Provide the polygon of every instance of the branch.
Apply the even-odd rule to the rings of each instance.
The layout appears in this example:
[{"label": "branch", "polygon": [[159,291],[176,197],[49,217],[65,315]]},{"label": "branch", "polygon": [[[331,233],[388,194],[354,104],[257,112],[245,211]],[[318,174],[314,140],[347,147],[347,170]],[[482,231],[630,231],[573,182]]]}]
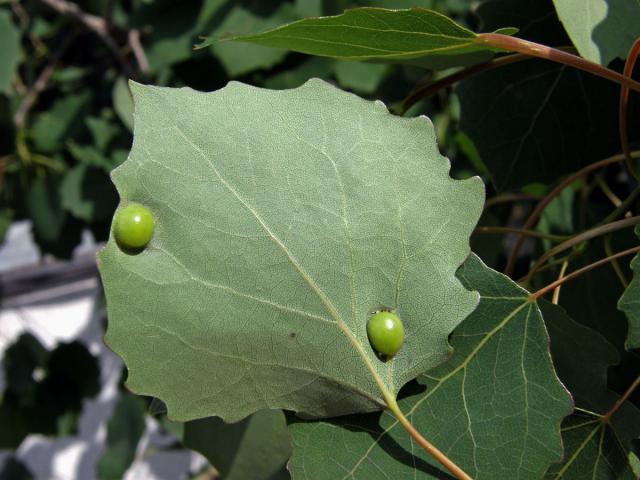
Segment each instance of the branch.
[{"label": "branch", "polygon": [[25,119],[27,114],[36,102],[41,92],[45,90],[49,80],[55,71],[56,65],[66,50],[70,42],[75,36],[71,35],[64,39],[52,55],[50,60],[27,93],[17,110],[14,116],[14,124],[19,129],[24,128]]},{"label": "branch", "polygon": [[[535,226],[538,219],[548,204],[562,192],[567,187],[576,180],[590,173],[591,172],[615,163],[621,162],[625,160],[625,154],[618,154],[587,166],[570,176],[561,182],[539,202],[528,218],[522,228],[524,230],[530,230]],[[525,237],[521,235],[514,245],[509,256],[505,270],[505,274],[510,276],[513,270],[519,251],[524,243]],[[631,152],[633,158],[640,158],[640,151]]]},{"label": "branch", "polygon": [[482,226],[476,228],[473,233],[480,234],[506,234],[513,233],[537,238],[546,239],[558,242],[566,241],[569,237],[565,235],[556,235],[530,230],[525,230],[507,227],[492,227]]},{"label": "branch", "polygon": [[622,405],[628,398],[639,385],[640,387],[640,376],[635,379],[635,380],[628,388],[622,396],[618,400],[614,405],[602,418],[602,423],[607,423],[613,415]]},{"label": "branch", "polygon": [[128,40],[129,44],[138,64],[139,68],[142,73],[148,73],[149,69],[149,64],[145,53],[140,40],[140,31],[136,29],[131,29],[128,34]]},{"label": "branch", "polygon": [[70,17],[97,35],[114,54],[128,78],[137,78],[133,69],[122,54],[117,44],[110,34],[108,25],[104,18],[85,12],[76,4],[66,0],[40,0],[41,2],[62,15]]},{"label": "branch", "polygon": [[552,248],[539,258],[532,267],[529,273],[525,278],[525,282],[530,281],[533,276],[541,265],[547,260],[555,255],[587,240],[640,223],[640,216],[635,216],[596,227],[583,232]]},{"label": "branch", "polygon": [[550,291],[567,282],[587,272],[617,259],[640,251],[640,246],[639,246],[618,253],[609,257],[607,257],[573,272],[565,277],[559,279],[548,285],[529,295],[528,300],[533,302]]},{"label": "branch", "polygon": [[462,80],[483,72],[491,70],[506,65],[531,58],[530,56],[522,54],[511,54],[465,68],[429,84],[416,87],[403,101],[400,108],[400,115],[404,115],[410,108],[418,102],[429,98],[442,89],[446,88]]},{"label": "branch", "polygon": [[518,38],[506,35],[494,33],[484,33],[477,36],[477,42],[478,44],[509,51],[516,52],[570,66],[620,84],[636,91],[640,91],[640,83],[635,81],[624,75],[578,56],[559,49]]},{"label": "branch", "polygon": [[486,200],[484,208],[486,209],[498,204],[505,203],[523,201],[527,201],[540,200],[541,196],[527,194],[515,193],[507,193],[494,196]]},{"label": "branch", "polygon": [[[638,179],[638,174],[632,161],[631,152],[628,139],[627,126],[627,109],[629,93],[629,86],[623,85],[621,89],[619,105],[619,130],[622,149],[626,157],[626,164],[632,176]],[[640,39],[637,39],[632,46],[625,64],[623,75],[631,80],[633,71],[637,58],[640,53]]]}]

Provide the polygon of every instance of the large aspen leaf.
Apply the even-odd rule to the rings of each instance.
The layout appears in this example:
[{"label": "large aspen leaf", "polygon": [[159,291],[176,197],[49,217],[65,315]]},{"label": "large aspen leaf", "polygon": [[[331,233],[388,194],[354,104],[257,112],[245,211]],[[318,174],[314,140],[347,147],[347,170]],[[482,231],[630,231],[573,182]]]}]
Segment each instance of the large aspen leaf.
[{"label": "large aspen leaf", "polygon": [[[382,103],[365,101],[316,79],[295,90],[269,91],[234,82],[214,93],[133,85],[135,112],[134,141],[129,159],[112,173],[123,206],[133,201],[145,205],[155,217],[155,234],[145,250],[135,255],[121,251],[112,237],[98,257],[106,293],[109,318],[106,342],[124,359],[129,370],[128,385],[136,393],[157,396],[166,403],[172,419],[187,420],[214,414],[232,422],[261,409],[287,409],[318,417],[379,410],[408,381],[445,360],[452,351],[446,337],[475,308],[479,297],[455,279],[455,272],[469,254],[468,238],[481,212],[484,187],[477,177],[462,182],[449,178],[449,161],[439,153],[432,125],[425,117],[408,119],[392,116]],[[382,306],[396,309],[405,323],[406,344],[394,358],[383,363],[368,344],[365,327],[371,313]]]}]

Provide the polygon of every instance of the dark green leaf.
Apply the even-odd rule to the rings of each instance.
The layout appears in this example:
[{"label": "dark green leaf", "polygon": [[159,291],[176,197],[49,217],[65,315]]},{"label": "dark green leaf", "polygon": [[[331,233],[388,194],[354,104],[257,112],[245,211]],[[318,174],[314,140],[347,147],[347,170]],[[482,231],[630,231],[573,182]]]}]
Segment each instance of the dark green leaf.
[{"label": "dark green leaf", "polygon": [[278,478],[289,478],[284,466],[291,455],[291,446],[284,415],[281,411],[271,410],[263,410],[256,413],[238,423],[227,424],[218,418],[208,418],[185,423],[183,441],[186,447],[202,453],[219,472],[224,480],[274,480]]},{"label": "dark green leaf", "polygon": [[134,460],[137,446],[145,428],[145,401],[141,398],[124,392],[116,404],[112,417],[107,424],[106,450],[101,457],[97,467],[99,478],[103,480],[118,480],[123,478],[124,474]]},{"label": "dark green leaf", "polygon": [[106,119],[98,117],[87,117],[86,123],[93,137],[95,145],[99,151],[104,152],[107,148],[112,140],[120,133],[120,128],[110,121]]},{"label": "dark green leaf", "polygon": [[0,210],[0,246],[5,238],[6,234],[8,230],[11,225],[14,215],[14,211],[10,208],[2,207]]},{"label": "dark green leaf", "polygon": [[560,377],[574,395],[577,411],[562,424],[563,439],[565,446],[565,458],[562,464],[550,468],[546,478],[557,478],[581,480],[585,478],[618,480],[636,478],[629,463],[629,455],[632,450],[631,442],[635,439],[640,431],[640,410],[627,401],[606,423],[601,416],[606,414],[620,398],[607,388],[607,368],[618,360],[616,349],[597,333],[571,319],[560,307],[542,301],[541,307],[550,333],[552,354]]},{"label": "dark green leaf", "polygon": [[61,175],[49,175],[45,176],[39,176],[35,178],[27,194],[26,200],[26,204],[30,217],[33,222],[33,229],[34,233],[37,238],[47,242],[53,242],[60,236],[65,220],[66,215],[61,205],[59,190],[61,179]]},{"label": "dark green leaf", "polygon": [[84,124],[84,117],[88,109],[91,98],[91,94],[87,91],[82,92],[66,96],[55,101],[53,105],[47,110],[37,115],[30,134],[37,149],[42,152],[54,152],[62,148],[67,140],[77,134]]},{"label": "dark green leaf", "polygon": [[625,59],[634,41],[640,37],[640,2],[636,0],[554,0],[554,4],[560,19],[581,56],[595,62],[606,66],[610,62],[616,58]]},{"label": "dark green leaf", "polygon": [[98,392],[100,384],[100,374],[96,360],[81,343],[75,342],[60,345],[50,353],[45,353],[37,340],[29,335],[23,335],[7,352],[4,362],[4,367],[10,383],[2,399],[0,410],[0,448],[17,448],[25,437],[30,433],[41,433],[47,435],[68,435],[74,432],[84,399],[93,396]]},{"label": "dark green leaf", "polygon": [[[224,66],[228,74],[235,77],[260,68],[269,68],[281,61],[287,55],[284,51],[253,44],[227,42],[229,43],[216,43],[211,45],[211,50]],[[211,33],[215,36],[219,36],[232,34],[237,35],[271,28],[295,18],[295,13],[291,6],[285,3],[276,11],[271,16],[265,17],[256,14],[240,5],[236,5],[225,18],[223,22]]]},{"label": "dark green leaf", "polygon": [[[635,349],[640,348],[640,278],[638,278],[640,270],[640,253],[631,260],[631,268],[634,274],[634,278],[620,298],[618,305],[619,310],[623,311],[627,317],[629,324],[628,336],[625,345],[626,349]],[[640,236],[640,227],[637,226],[635,230],[636,235]]]},{"label": "dark green leaf", "polygon": [[431,10],[417,8],[402,10],[392,10],[365,7],[347,11],[343,14],[331,17],[310,18],[290,23],[262,33],[238,35],[225,39],[281,48],[309,54],[349,60],[370,60],[407,61],[429,57],[421,65],[428,66],[431,60],[440,68],[468,63],[469,59],[464,57],[463,62],[455,57],[473,53],[487,53],[488,49],[475,43],[476,34],[443,15]]},{"label": "dark green leaf", "polygon": [[[528,301],[528,293],[506,277],[488,268],[472,254],[457,274],[467,288],[480,290],[481,304],[454,332],[451,342],[455,349],[452,358],[444,364],[418,377],[418,382],[399,403],[417,429],[472,477],[497,479],[540,478],[551,464],[561,459],[560,422],[571,410],[570,397],[556,376],[550,358],[547,333],[538,306]],[[290,465],[294,478],[309,479],[347,478],[372,480],[381,479],[445,478],[440,466],[413,442],[389,413],[355,416],[312,422],[293,422],[290,426],[295,450]]]},{"label": "dark green leaf", "polygon": [[113,186],[108,180],[108,176],[104,171],[85,164],[80,164],[72,168],[65,176],[60,188],[61,199],[63,207],[76,217],[90,223],[108,219],[112,214],[117,204],[117,196]]},{"label": "dark green leaf", "polygon": [[20,60],[20,32],[13,22],[9,11],[4,9],[0,9],[0,93],[7,92],[14,77],[15,72]]},{"label": "dark green leaf", "polygon": [[341,61],[337,61],[334,65],[334,70],[336,78],[341,86],[345,88],[352,89],[358,92],[367,93],[371,94],[378,89],[385,76],[390,72],[390,65],[351,62]]},{"label": "dark green leaf", "polygon": [[113,107],[116,113],[125,126],[130,130],[133,130],[133,101],[129,87],[125,78],[119,77],[115,82],[112,95],[113,99]]}]

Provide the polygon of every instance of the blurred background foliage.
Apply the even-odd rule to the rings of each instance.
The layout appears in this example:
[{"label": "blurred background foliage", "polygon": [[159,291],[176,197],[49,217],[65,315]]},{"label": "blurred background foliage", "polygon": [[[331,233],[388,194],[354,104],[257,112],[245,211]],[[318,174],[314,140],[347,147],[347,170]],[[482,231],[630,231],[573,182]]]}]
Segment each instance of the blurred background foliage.
[{"label": "blurred background foliage", "polygon": [[[196,51],[193,47],[202,37],[254,32],[307,16],[338,14],[350,7],[369,5],[397,8],[408,7],[407,1],[275,0],[215,0],[176,2],[168,0],[142,0],[120,1],[98,0],[76,2],[72,13],[64,1],[0,1],[0,144],[0,237],[12,220],[27,218],[33,221],[33,234],[42,253],[68,259],[80,241],[82,229],[90,230],[98,242],[107,239],[110,219],[119,199],[108,178],[109,172],[125,160],[132,140],[133,107],[126,79],[163,86],[188,86],[205,92],[220,88],[232,79],[277,90],[295,87],[312,77],[322,77],[364,97],[379,98],[391,106],[400,101],[427,72],[415,67],[347,62],[310,57],[281,50],[234,42],[216,44]],[[478,21],[469,11],[471,0],[426,0],[409,2],[413,6],[431,8],[453,16],[472,27]],[[88,28],[86,22],[93,22],[94,29]]]}]

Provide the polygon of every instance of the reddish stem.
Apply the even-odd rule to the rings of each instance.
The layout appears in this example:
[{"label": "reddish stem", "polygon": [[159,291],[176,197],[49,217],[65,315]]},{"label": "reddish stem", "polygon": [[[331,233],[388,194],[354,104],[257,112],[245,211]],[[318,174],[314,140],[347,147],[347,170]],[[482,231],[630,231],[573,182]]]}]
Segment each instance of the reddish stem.
[{"label": "reddish stem", "polygon": [[640,92],[640,84],[626,76],[612,70],[568,52],[511,36],[493,33],[486,33],[477,35],[477,43],[500,49],[519,53],[552,61],[573,67],[593,74],[628,87],[629,88]]},{"label": "reddish stem", "polygon": [[537,299],[561,285],[589,271],[613,261],[617,259],[640,251],[640,246],[639,246],[618,253],[577,270],[566,276],[557,280],[533,293],[528,297],[529,301],[536,301]]},{"label": "reddish stem", "polygon": [[[620,96],[619,111],[619,125],[620,139],[623,153],[625,154],[627,167],[632,175],[636,178],[638,177],[631,155],[631,150],[629,145],[627,129],[627,112],[629,92],[629,86],[622,85]],[[625,64],[623,75],[631,79],[637,58],[640,53],[640,38],[634,42],[631,48]]]},{"label": "reddish stem", "polygon": [[[593,171],[618,162],[624,161],[625,154],[619,154],[594,163],[587,166],[565,179],[543,198],[539,202],[529,216],[522,228],[524,230],[531,230],[536,224],[538,219],[544,210],[552,200],[558,196],[563,190],[573,182]],[[509,276],[512,274],[518,254],[525,240],[524,236],[520,235],[513,247],[509,256],[505,270],[505,274]]]}]

